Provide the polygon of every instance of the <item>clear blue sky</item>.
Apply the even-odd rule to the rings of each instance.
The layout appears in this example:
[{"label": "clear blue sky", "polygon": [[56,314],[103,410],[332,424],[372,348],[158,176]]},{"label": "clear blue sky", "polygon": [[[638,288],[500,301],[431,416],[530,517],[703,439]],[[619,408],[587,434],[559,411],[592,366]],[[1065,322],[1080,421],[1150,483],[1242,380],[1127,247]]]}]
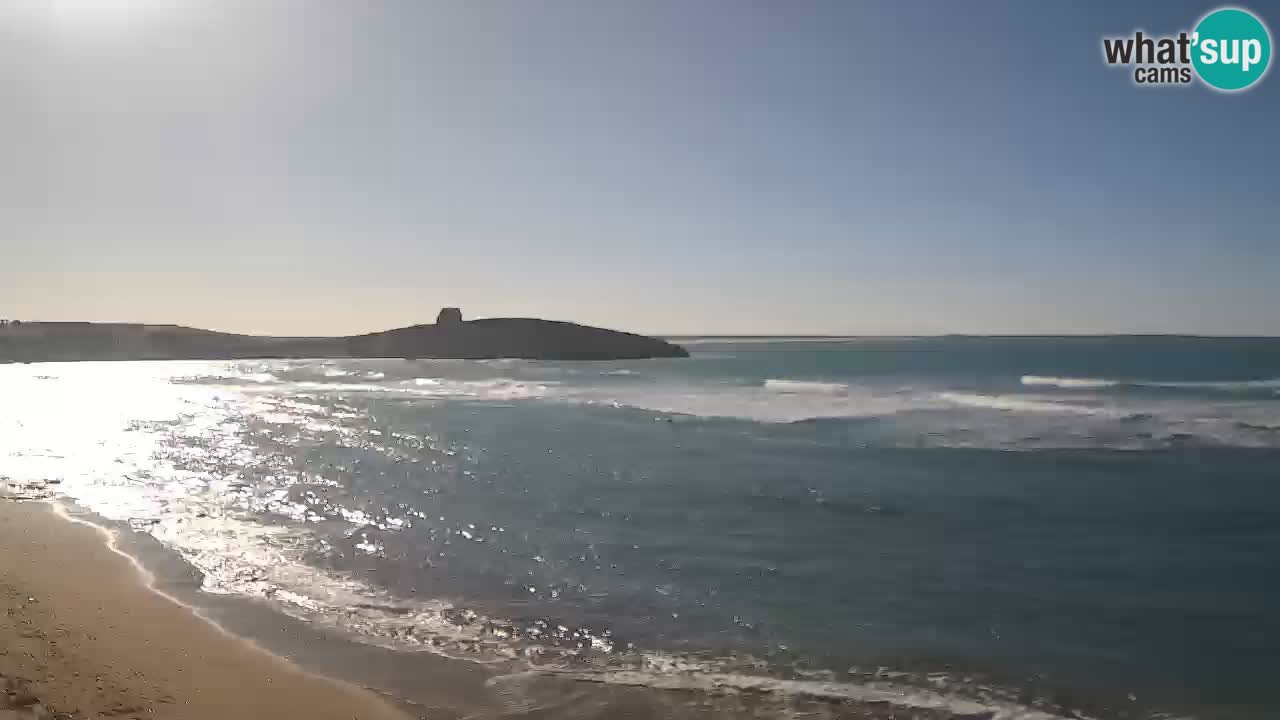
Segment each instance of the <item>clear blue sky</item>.
[{"label": "clear blue sky", "polygon": [[[534,2],[269,2],[265,0],[14,0],[0,15],[0,317],[168,322],[251,332],[342,333],[430,321],[441,304],[461,305],[468,316],[542,316],[654,333],[829,333],[833,334],[1159,332],[1280,334],[1280,77],[1274,69],[1253,91],[1229,96],[1196,87],[1136,88],[1127,71],[1102,64],[1101,36],[1188,30],[1214,3],[544,1]],[[1277,31],[1280,3],[1250,4]]]}]

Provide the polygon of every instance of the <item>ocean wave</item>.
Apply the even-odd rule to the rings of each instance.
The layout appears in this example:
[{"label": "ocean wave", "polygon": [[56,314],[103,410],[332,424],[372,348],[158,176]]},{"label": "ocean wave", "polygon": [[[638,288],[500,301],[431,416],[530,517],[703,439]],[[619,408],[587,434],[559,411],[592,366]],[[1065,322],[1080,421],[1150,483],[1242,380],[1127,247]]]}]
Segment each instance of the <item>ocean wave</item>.
[{"label": "ocean wave", "polygon": [[[501,668],[497,683],[526,674],[561,677],[591,683],[771,698],[785,704],[799,700],[836,701],[885,705],[911,710],[934,710],[998,720],[1064,720],[1069,717],[1014,702],[1012,690],[943,682],[938,677],[883,671],[873,679],[826,680],[800,679],[772,673],[758,658],[687,655],[619,647],[608,632],[568,626],[561,620],[525,618],[518,621],[491,616],[440,598],[402,598],[339,571],[319,569],[303,560],[303,550],[324,550],[326,543],[303,528],[267,525],[239,516],[222,505],[227,493],[211,488],[209,493],[170,497],[150,514],[139,514],[144,505],[108,505],[97,508],[108,519],[129,522],[136,530],[152,535],[200,572],[203,592],[259,598],[288,616],[329,629],[355,641],[392,650],[433,653],[447,658]],[[356,517],[356,525],[373,518]]]},{"label": "ocean wave", "polygon": [[[388,390],[385,386],[365,383],[345,383],[303,381],[290,384],[290,387],[300,390],[312,392],[332,392],[379,393]],[[270,391],[274,392],[275,388]]]},{"label": "ocean wave", "polygon": [[1280,378],[1253,380],[1229,381],[1167,381],[1136,379],[1120,379],[1023,375],[1020,383],[1025,386],[1043,386],[1067,389],[1094,389],[1120,387],[1156,388],[1199,390],[1211,390],[1229,392],[1245,392],[1250,391],[1280,389]]},{"label": "ocean wave", "polygon": [[196,385],[219,384],[244,385],[267,385],[276,384],[281,381],[276,375],[265,372],[249,372],[229,373],[210,370],[206,372],[173,377],[171,381],[177,384],[192,384]]},{"label": "ocean wave", "polygon": [[630,389],[605,388],[581,390],[556,396],[565,401],[631,408],[708,419],[730,419],[772,424],[785,424],[817,419],[888,417],[939,404],[923,395],[908,397],[891,390],[850,387],[846,390],[818,390],[806,384],[803,390],[791,392],[760,386],[697,387],[665,386]]},{"label": "ocean wave", "polygon": [[[506,401],[547,397],[558,382],[549,380],[539,381],[527,381],[504,378],[468,381],[450,380],[446,378],[413,378],[392,384],[303,381],[290,382],[282,387],[316,395],[324,395],[332,393],[355,393],[376,395],[486,401]],[[377,380],[382,378],[366,374],[366,380]],[[268,392],[280,391],[282,386],[273,386]]]},{"label": "ocean wave", "polygon": [[763,384],[766,389],[781,393],[788,393],[792,394],[805,393],[833,394],[848,393],[850,389],[849,385],[842,383],[794,380],[778,379],[766,379]]},{"label": "ocean wave", "polygon": [[[352,376],[275,382],[266,385],[240,384],[233,376],[224,381],[250,393],[301,392],[313,397],[336,393],[480,403],[544,402],[633,409],[705,420],[733,420],[769,424],[841,421],[852,423],[838,429],[828,424],[822,432],[836,441],[879,446],[992,448],[1006,450],[1034,450],[1089,447],[1129,450],[1192,445],[1246,447],[1280,447],[1280,434],[1269,429],[1280,423],[1270,395],[1243,402],[1244,395],[1222,396],[1221,400],[1173,392],[1162,396],[1142,397],[1104,392],[1127,381],[1102,377],[1021,376],[1026,393],[950,388],[933,383],[874,380],[851,383],[780,377],[754,381],[713,382],[621,373],[617,368],[581,375],[553,365],[521,365],[518,369],[497,371],[487,364],[468,362],[422,376],[422,367],[413,364],[378,366],[389,378],[374,383],[367,365],[356,365]],[[1151,385],[1232,390],[1266,389],[1280,380],[1177,383],[1138,381]],[[277,366],[239,366],[240,372],[262,373]],[[306,368],[290,366],[278,375],[301,372]],[[1072,391],[1071,395],[1053,395],[1055,387]]]},{"label": "ocean wave", "polygon": [[[655,654],[646,657],[641,669],[560,673],[580,681],[684,691],[700,691],[713,694],[737,694],[766,695],[889,706],[906,710],[928,710],[945,712],[952,716],[982,718],[986,720],[1085,720],[1078,713],[1062,714],[1030,707],[1000,697],[971,698],[960,688],[948,691],[888,681],[845,682],[782,678],[751,674],[717,671],[710,662]],[[985,688],[989,694],[996,694],[991,688]]]},{"label": "ocean wave", "polygon": [[[303,529],[268,525],[235,516],[220,505],[221,493],[170,498],[163,510],[144,520],[131,513],[119,513],[115,520],[125,520],[165,544],[201,573],[203,592],[260,598],[290,617],[331,629],[355,641],[392,650],[433,653],[447,658],[503,668],[495,683],[523,674],[550,675],[586,682],[667,690],[772,697],[785,704],[798,699],[877,704],[912,710],[935,710],[996,720],[1064,720],[1068,717],[1013,702],[1013,691],[1002,692],[987,685],[970,687],[958,682],[946,688],[933,676],[934,687],[906,680],[910,673],[885,673],[895,679],[834,681],[792,678],[771,674],[758,659],[676,654],[617,647],[609,632],[567,626],[558,620],[527,618],[517,621],[490,616],[446,600],[430,598],[403,599],[338,571],[318,569],[302,560],[300,548],[322,549],[326,543]],[[756,667],[755,672],[741,672],[742,667]]]},{"label": "ocean wave", "polygon": [[1280,378],[1243,381],[1175,381],[1161,382],[1143,381],[1131,383],[1138,386],[1151,387],[1199,389],[1206,389],[1233,392],[1257,390],[1263,390],[1280,389]]},{"label": "ocean wave", "polygon": [[1114,412],[1101,408],[1040,399],[1035,399],[1006,395],[990,395],[962,392],[941,392],[938,397],[948,402],[967,407],[1005,411],[1040,413],[1065,413],[1081,415],[1114,415]]},{"label": "ocean wave", "polygon": [[450,384],[449,389],[462,396],[488,400],[508,401],[513,400],[539,398],[547,396],[558,383],[554,381],[547,380],[535,382],[505,378],[495,378],[486,380],[466,381]]},{"label": "ocean wave", "polygon": [[1073,389],[1106,388],[1120,384],[1120,381],[1096,378],[1072,378],[1048,376],[1025,375],[1020,378],[1023,386],[1046,386]]}]

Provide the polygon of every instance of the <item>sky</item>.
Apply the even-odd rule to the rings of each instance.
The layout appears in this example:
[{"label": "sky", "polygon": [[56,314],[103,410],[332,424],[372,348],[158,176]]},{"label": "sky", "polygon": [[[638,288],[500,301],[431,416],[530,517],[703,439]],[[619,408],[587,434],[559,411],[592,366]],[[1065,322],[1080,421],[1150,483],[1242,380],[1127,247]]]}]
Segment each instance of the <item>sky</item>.
[{"label": "sky", "polygon": [[[575,0],[433,2],[414,0],[0,0],[0,318],[171,323],[267,334],[346,334],[432,321],[440,306],[459,305],[468,317],[533,316],[660,334],[861,334],[1170,332],[1280,335],[1280,78],[1274,70],[1250,91],[1225,95],[1202,86],[1136,87],[1129,70],[1103,64],[1101,37],[1189,30],[1216,3]],[[1280,2],[1248,4],[1277,32]]]}]

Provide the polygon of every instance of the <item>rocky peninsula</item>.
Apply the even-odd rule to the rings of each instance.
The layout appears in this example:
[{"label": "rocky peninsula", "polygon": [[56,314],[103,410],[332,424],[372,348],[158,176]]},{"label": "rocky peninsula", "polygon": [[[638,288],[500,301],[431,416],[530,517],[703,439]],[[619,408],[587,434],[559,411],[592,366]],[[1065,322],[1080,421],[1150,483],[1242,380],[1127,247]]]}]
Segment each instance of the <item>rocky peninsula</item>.
[{"label": "rocky peninsula", "polygon": [[58,322],[10,322],[0,326],[0,362],[108,361],[113,360],[194,360],[294,358],[442,358],[465,359],[512,358],[547,360],[610,360],[689,356],[684,348],[657,338],[566,322],[527,318],[495,318],[464,321],[458,308],[444,308],[435,322],[362,335],[339,337],[275,337],[224,333],[173,325]]}]

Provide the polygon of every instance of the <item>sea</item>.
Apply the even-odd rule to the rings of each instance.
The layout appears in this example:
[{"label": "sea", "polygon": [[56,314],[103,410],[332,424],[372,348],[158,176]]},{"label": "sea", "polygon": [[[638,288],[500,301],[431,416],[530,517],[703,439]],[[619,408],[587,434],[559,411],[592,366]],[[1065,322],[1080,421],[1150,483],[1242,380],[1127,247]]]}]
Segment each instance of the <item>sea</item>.
[{"label": "sea", "polygon": [[537,676],[680,695],[749,696],[778,716],[799,716],[797,698],[835,714],[869,706],[902,717],[1260,720],[1280,717],[1280,349],[1280,339],[1152,337],[956,337],[923,338],[680,338],[691,358],[608,362],[413,360],[297,360],[0,364],[0,477],[153,539],[199,572],[202,593],[249,598],[323,631],[400,654],[427,653],[485,667],[495,677]]}]

